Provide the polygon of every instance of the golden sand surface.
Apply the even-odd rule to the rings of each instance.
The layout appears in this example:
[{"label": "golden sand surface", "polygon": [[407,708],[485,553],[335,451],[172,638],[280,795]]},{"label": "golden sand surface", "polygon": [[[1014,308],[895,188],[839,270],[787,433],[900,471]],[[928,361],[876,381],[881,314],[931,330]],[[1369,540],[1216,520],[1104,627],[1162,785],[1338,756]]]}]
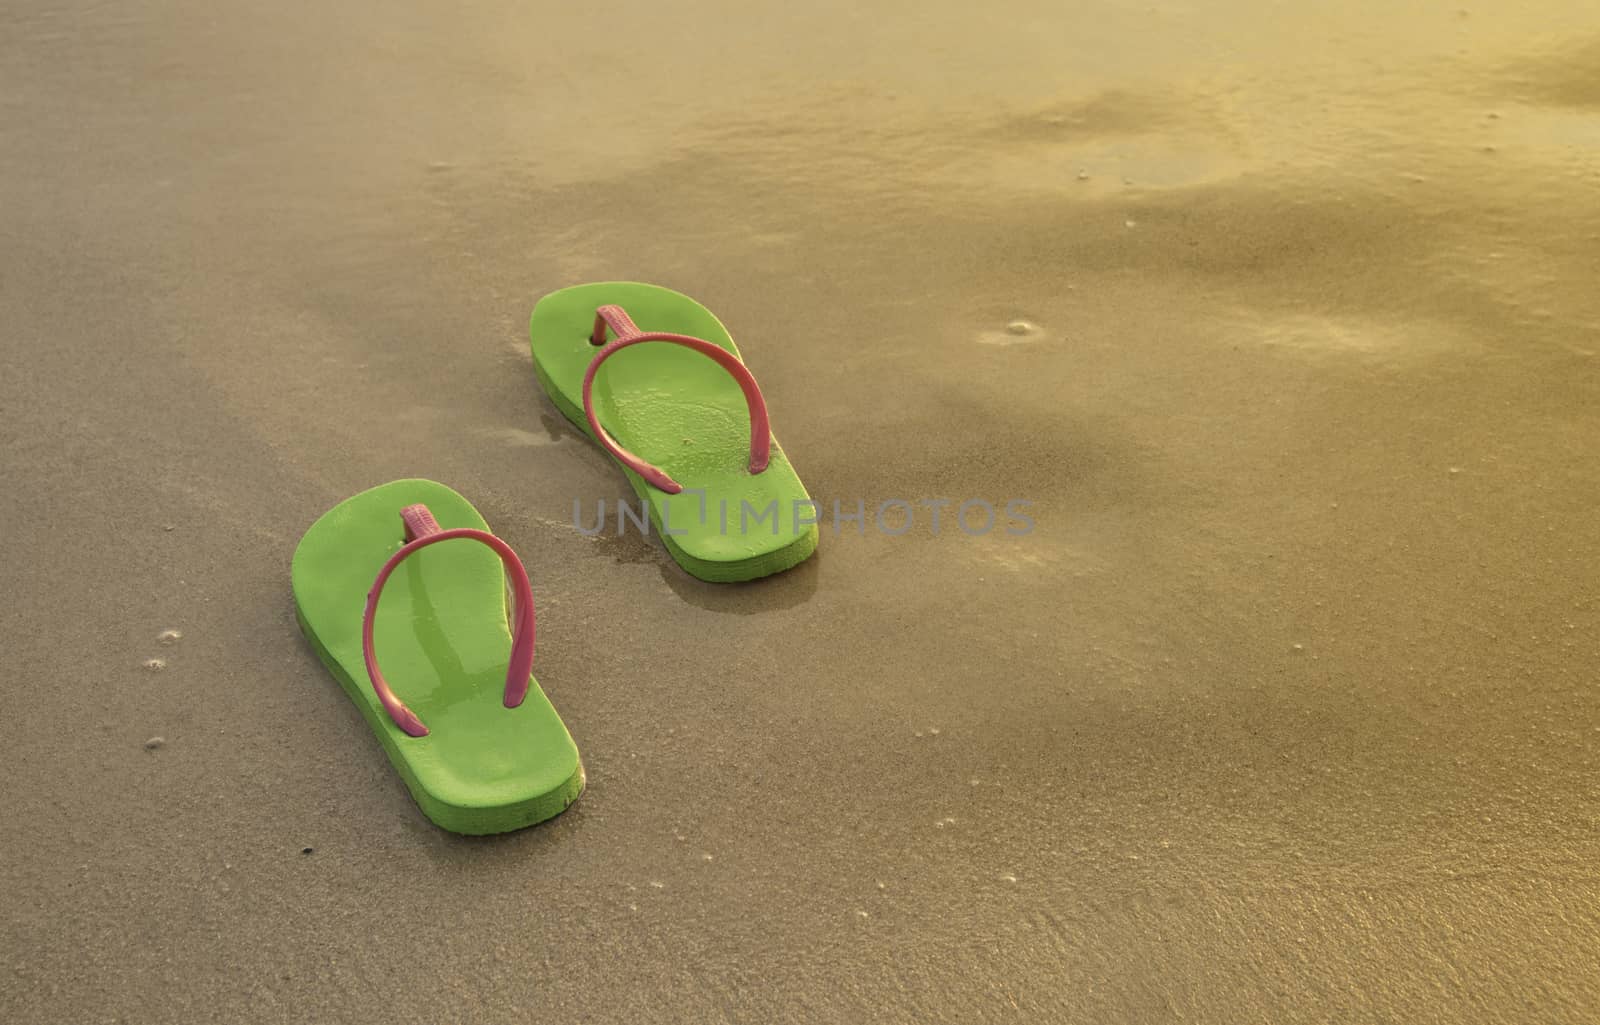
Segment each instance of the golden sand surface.
[{"label": "golden sand surface", "polygon": [[[515,1022],[1585,1023],[1600,1020],[1600,514],[1600,9],[1567,0],[1513,4],[992,2],[590,4],[12,0],[0,8],[0,776],[0,1022],[32,1023]],[[529,565],[539,612],[538,676],[584,753],[589,790],[559,819],[507,837],[464,840],[430,826],[296,626],[287,568],[302,530],[345,496],[408,475],[442,480],[470,498]],[[797,570],[751,586],[704,585],[681,572],[654,538],[575,529],[572,508],[631,494],[610,461],[559,417],[532,377],[526,331],[532,303],[551,289],[606,278],[656,282],[695,295],[727,323],[766,392],[783,446],[823,507],[935,499],[1031,502],[1031,533],[934,531],[925,512],[899,537],[825,518],[820,553]]]}]

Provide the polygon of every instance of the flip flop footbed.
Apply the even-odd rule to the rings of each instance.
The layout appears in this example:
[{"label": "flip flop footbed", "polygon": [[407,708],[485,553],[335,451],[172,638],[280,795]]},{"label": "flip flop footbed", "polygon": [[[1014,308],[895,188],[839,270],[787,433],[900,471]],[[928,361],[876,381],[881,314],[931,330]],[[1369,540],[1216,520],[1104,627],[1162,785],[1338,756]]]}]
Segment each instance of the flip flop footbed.
[{"label": "flip flop footbed", "polygon": [[396,694],[429,728],[428,736],[412,737],[402,731],[383,708],[366,674],[361,635],[363,606],[378,570],[405,542],[399,510],[413,504],[425,504],[443,528],[489,528],[469,502],[446,486],[425,480],[403,480],[371,489],[343,502],[311,525],[295,552],[291,576],[300,624],[319,656],[362,713],[420,807],[438,825],[454,832],[476,834],[513,830],[557,815],[578,797],[585,780],[575,743],[536,681],[516,709],[503,704],[510,636],[502,563],[492,550],[466,539],[448,540],[411,553],[388,578],[375,617],[375,648],[379,664]]},{"label": "flip flop footbed", "polygon": [[[745,399],[736,380],[705,355],[665,342],[636,344],[606,359],[593,384],[593,401],[600,423],[622,448],[661,468],[685,487],[675,496],[651,486],[633,470],[618,463],[636,494],[647,504],[653,529],[680,564],[694,576],[713,581],[747,580],[788,569],[811,555],[817,545],[816,509],[776,438],[766,471],[749,473],[750,421]],[[530,327],[533,359],[539,381],[563,415],[593,439],[583,407],[582,388],[586,371],[600,349],[591,340],[597,308],[606,305],[622,306],[642,331],[673,333],[706,339],[739,356],[730,334],[710,311],[683,294],[648,284],[615,282],[575,286],[548,295],[535,306]]]}]

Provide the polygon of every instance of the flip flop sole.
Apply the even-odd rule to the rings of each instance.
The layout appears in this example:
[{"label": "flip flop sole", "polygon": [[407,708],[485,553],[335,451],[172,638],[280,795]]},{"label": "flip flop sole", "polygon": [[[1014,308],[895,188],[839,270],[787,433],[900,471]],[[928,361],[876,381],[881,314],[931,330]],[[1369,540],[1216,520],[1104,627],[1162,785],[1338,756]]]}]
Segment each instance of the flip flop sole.
[{"label": "flip flop sole", "polygon": [[389,717],[368,680],[361,643],[361,612],[377,571],[404,541],[398,510],[408,505],[425,504],[443,528],[488,529],[483,519],[464,498],[445,486],[426,480],[403,480],[371,489],[341,503],[310,527],[295,551],[291,572],[298,621],[318,656],[361,712],[424,815],[447,831],[478,835],[515,830],[555,816],[576,800],[585,785],[584,771],[571,736],[535,680],[518,708],[503,707],[507,655],[510,645],[502,567],[496,554],[480,545],[449,541],[415,552],[390,576],[376,615],[377,654],[394,691],[430,726],[428,736],[409,737]]},{"label": "flip flop sole", "polygon": [[[675,496],[656,489],[626,465],[614,460],[647,510],[652,527],[677,562],[693,576],[713,582],[738,582],[771,575],[798,565],[815,552],[819,538],[815,506],[775,438],[767,470],[749,474],[749,420],[740,386],[709,358],[669,344],[643,344],[608,358],[594,384],[593,397],[598,416],[619,444],[679,479],[686,489]],[[661,287],[628,281],[576,286],[547,295],[535,307],[529,328],[536,377],[558,410],[591,440],[596,440],[582,407],[582,380],[598,349],[589,339],[598,306],[621,305],[645,330],[669,332],[707,339],[738,357],[738,349],[717,317],[689,297]]]}]

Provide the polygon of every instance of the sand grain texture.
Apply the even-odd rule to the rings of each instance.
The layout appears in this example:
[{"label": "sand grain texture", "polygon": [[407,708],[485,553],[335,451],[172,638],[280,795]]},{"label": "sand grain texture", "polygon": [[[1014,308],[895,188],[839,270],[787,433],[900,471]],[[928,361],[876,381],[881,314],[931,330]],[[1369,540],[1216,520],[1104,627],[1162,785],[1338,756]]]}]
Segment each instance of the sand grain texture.
[{"label": "sand grain texture", "polygon": [[[90,3],[18,0],[0,10],[0,575],[4,585],[0,1022],[861,1022],[1578,1023],[1599,1020],[1600,518],[1600,16],[1551,0],[1499,11],[1441,5],[1113,4],[661,5]],[[429,827],[295,627],[287,565],[304,526],[355,490],[417,474],[465,493],[529,564],[541,619],[537,674],[584,752],[590,790],[559,820],[507,838],[465,842]],[[764,385],[784,447],[819,500],[1030,499],[1037,529],[1025,537],[825,530],[818,558],[779,579],[730,589],[688,579],[653,541],[573,530],[572,505],[628,495],[623,479],[538,393],[526,351],[527,312],[546,290],[607,277],[654,281],[691,293],[720,314]]]}]

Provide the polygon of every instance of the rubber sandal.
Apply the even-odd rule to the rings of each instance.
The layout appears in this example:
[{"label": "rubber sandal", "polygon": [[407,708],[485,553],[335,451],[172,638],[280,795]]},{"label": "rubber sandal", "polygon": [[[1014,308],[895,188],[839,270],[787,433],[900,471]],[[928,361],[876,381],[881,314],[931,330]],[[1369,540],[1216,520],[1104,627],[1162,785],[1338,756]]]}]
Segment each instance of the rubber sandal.
[{"label": "rubber sandal", "polygon": [[[530,585],[522,564],[466,499],[442,484],[416,479],[392,482],[354,496],[322,516],[306,531],[293,556],[291,577],[300,625],[321,659],[361,711],[426,817],[445,830],[467,834],[503,833],[553,817],[570,805],[584,788],[584,772],[572,737],[531,674],[535,627]],[[506,582],[513,595],[508,618]]]},{"label": "rubber sandal", "polygon": [[764,399],[726,329],[708,309],[681,293],[648,284],[615,282],[574,286],[546,295],[534,308],[529,329],[536,376],[559,411],[618,461],[638,497],[649,506],[650,522],[675,560],[694,577],[715,582],[744,581],[773,574],[801,563],[815,551],[818,535],[816,507],[771,432]]}]

